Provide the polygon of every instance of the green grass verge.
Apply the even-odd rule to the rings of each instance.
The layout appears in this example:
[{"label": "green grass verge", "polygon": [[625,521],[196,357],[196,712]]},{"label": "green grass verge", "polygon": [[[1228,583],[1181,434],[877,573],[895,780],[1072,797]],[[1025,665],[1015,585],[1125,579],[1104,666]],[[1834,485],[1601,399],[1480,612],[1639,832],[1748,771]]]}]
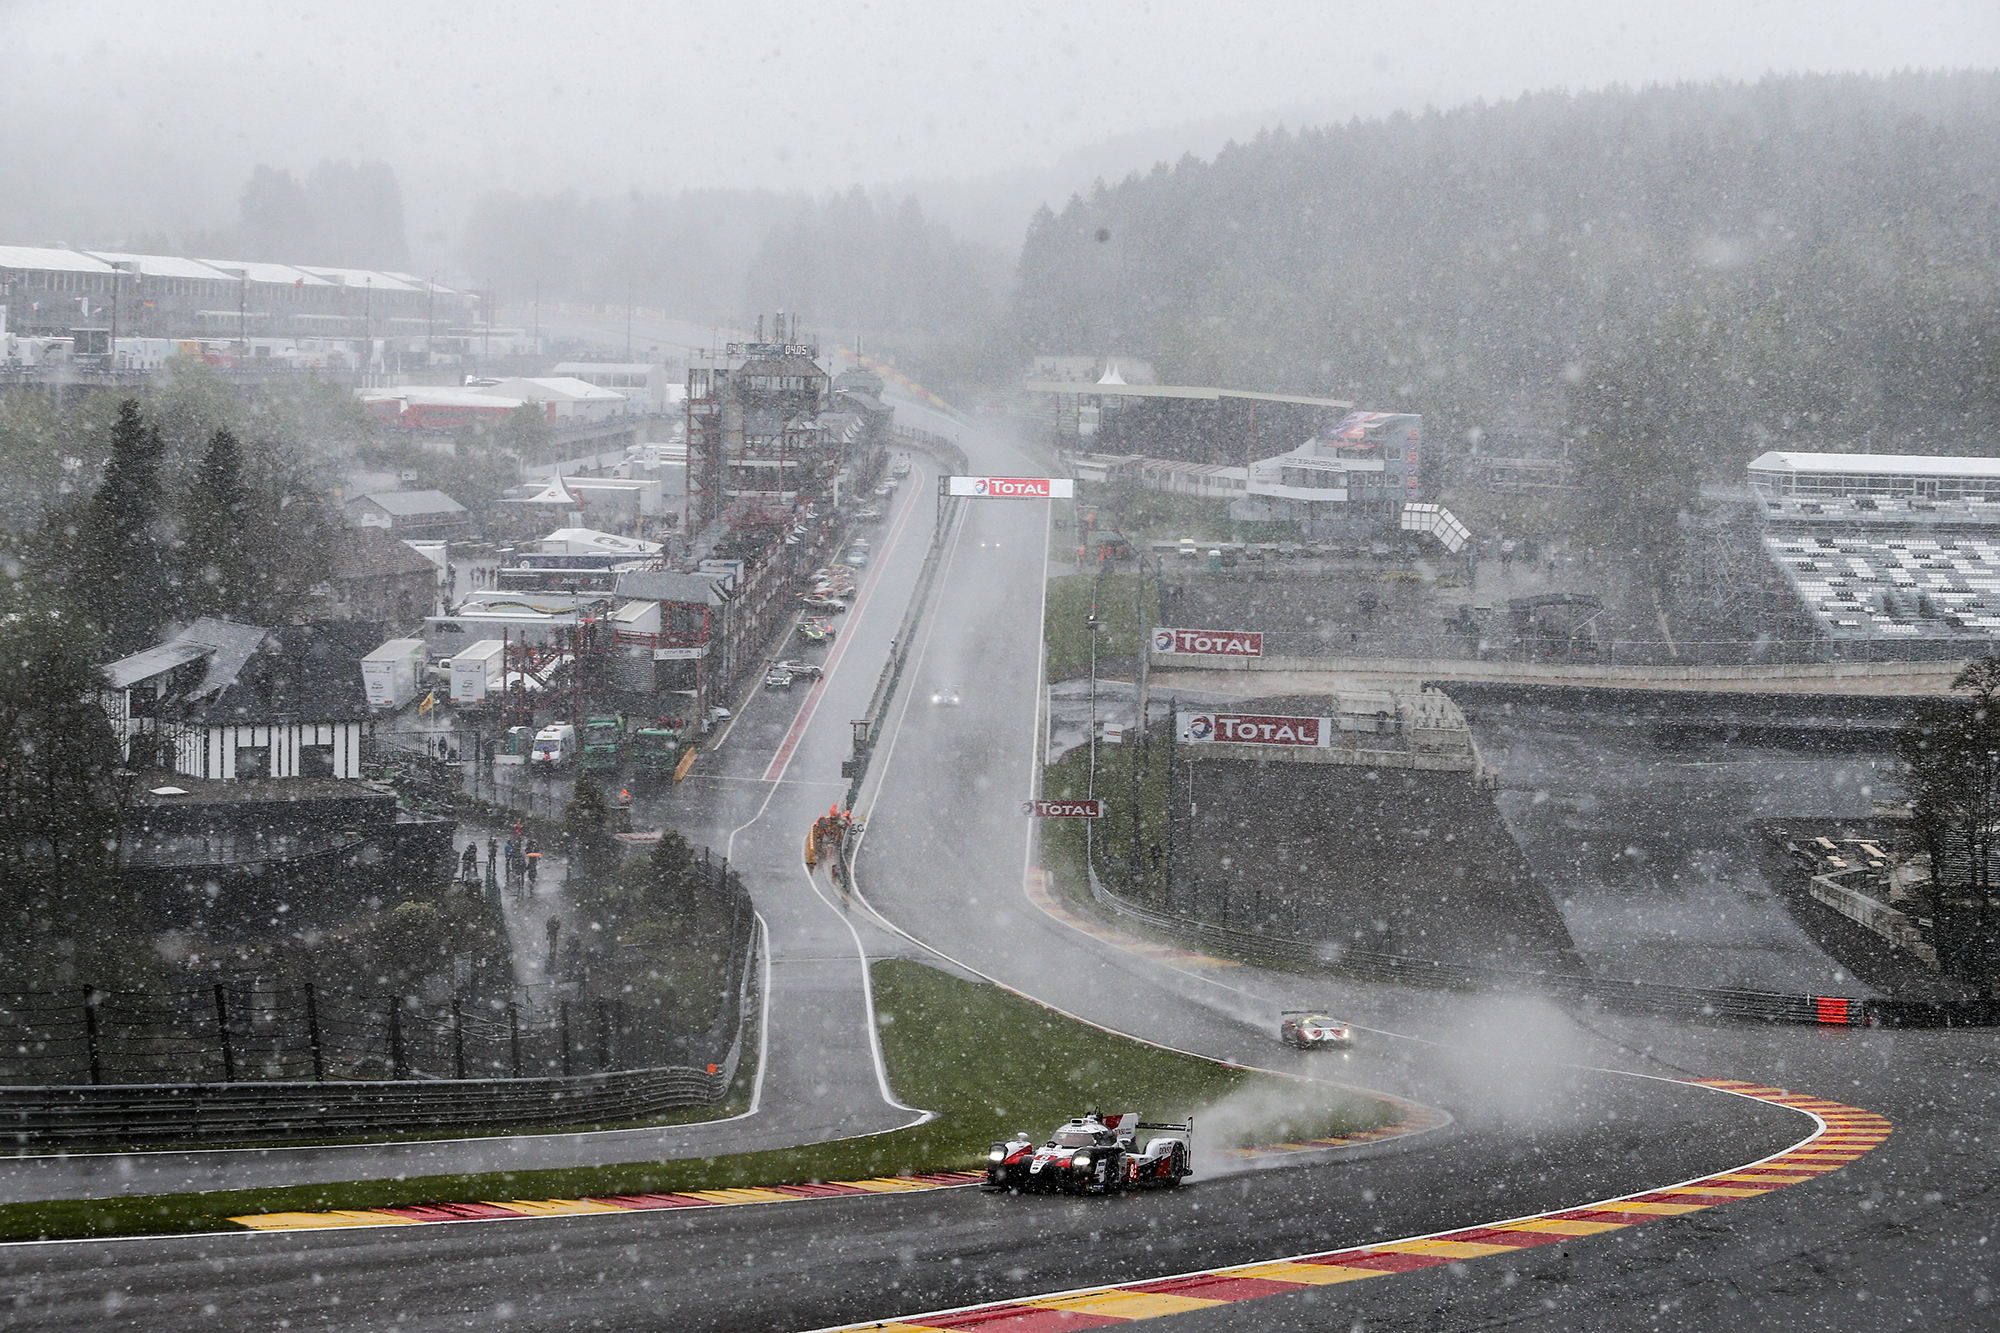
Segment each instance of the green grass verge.
[{"label": "green grass verge", "polygon": [[1322,1137],[1380,1126],[1396,1118],[1393,1109],[1376,1100],[1227,1067],[1108,1034],[990,985],[961,981],[919,964],[889,959],[874,965],[874,982],[885,1057],[900,1099],[941,1113],[938,1119],[915,1128],[838,1142],[744,1154],[571,1169],[452,1175],[265,1189],[0,1205],[0,1240],[230,1230],[230,1216],[252,1213],[368,1208],[428,1202],[552,1198],[734,1187],[969,1168],[978,1164],[988,1143],[1018,1128],[1039,1136],[1058,1121],[1086,1109],[1137,1110],[1151,1118],[1178,1118],[1230,1098],[1282,1107],[1256,1119],[1232,1118],[1246,1141]]},{"label": "green grass verge", "polygon": [[[1087,675],[1091,660],[1091,633],[1087,625],[1094,599],[1099,623],[1097,651],[1100,672],[1131,673],[1139,646],[1138,596],[1141,580],[1132,573],[1108,573],[1100,580],[1094,574],[1062,576],[1048,581],[1045,632],[1048,654],[1048,680],[1065,680]],[[1149,579],[1145,585],[1150,620],[1159,623],[1155,584]]]}]

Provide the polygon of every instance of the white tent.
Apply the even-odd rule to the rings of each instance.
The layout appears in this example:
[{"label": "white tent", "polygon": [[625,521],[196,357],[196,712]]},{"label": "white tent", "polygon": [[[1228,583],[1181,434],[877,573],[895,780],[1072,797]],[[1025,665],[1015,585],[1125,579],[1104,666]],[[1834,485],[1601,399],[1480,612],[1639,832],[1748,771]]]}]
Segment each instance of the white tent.
[{"label": "white tent", "polygon": [[564,528],[552,532],[538,544],[541,554],[656,556],[664,550],[660,543],[612,534],[586,528]]}]

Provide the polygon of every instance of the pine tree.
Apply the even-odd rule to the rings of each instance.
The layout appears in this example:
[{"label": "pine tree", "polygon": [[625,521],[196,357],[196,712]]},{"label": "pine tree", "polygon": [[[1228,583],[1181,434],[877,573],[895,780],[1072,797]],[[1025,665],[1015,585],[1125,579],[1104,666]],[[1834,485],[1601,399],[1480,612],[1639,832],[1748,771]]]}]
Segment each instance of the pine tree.
[{"label": "pine tree", "polygon": [[190,618],[206,615],[248,618],[255,574],[244,539],[251,497],[242,475],[242,456],[235,436],[226,429],[217,429],[188,489],[182,512],[182,536],[178,554],[178,602],[183,614]]},{"label": "pine tree", "polygon": [[86,510],[80,544],[84,566],[75,571],[75,591],[88,616],[99,627],[109,651],[121,655],[152,644],[169,613],[167,567],[159,532],[161,505],[159,469],[164,449],[158,429],[143,419],[137,400],[124,400],[110,432],[110,455],[103,480]]},{"label": "pine tree", "polygon": [[573,868],[593,877],[615,868],[618,858],[617,845],[609,834],[609,810],[602,788],[590,774],[579,774],[575,782],[573,795],[564,812],[563,830]]},{"label": "pine tree", "polygon": [[0,899],[9,910],[8,933],[18,940],[17,927],[65,934],[92,927],[89,918],[106,904],[115,872],[110,854],[120,817],[112,778],[117,745],[96,698],[102,683],[94,666],[99,652],[95,634],[72,615],[53,607],[0,608],[0,722]]},{"label": "pine tree", "polygon": [[1994,909],[1994,866],[2000,859],[2000,658],[1986,657],[1970,661],[1953,682],[1953,689],[1967,691],[1969,696],[1923,701],[1897,735],[1897,746],[1916,829],[1931,857],[1934,937],[1943,966],[1977,984],[1983,995],[1991,996],[1996,965],[2000,963],[2000,929]]}]

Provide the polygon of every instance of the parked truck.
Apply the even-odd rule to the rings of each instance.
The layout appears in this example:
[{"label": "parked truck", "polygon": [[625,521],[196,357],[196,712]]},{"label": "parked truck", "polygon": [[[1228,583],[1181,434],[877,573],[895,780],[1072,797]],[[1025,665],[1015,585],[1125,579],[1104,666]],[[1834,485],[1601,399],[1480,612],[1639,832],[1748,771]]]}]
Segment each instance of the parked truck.
[{"label": "parked truck", "polygon": [[474,643],[449,660],[450,698],[454,704],[477,705],[500,695],[505,674],[505,642],[487,639]]},{"label": "parked truck", "polygon": [[412,638],[399,638],[386,641],[362,659],[361,666],[366,702],[371,709],[400,709],[415,699],[424,671],[426,658],[424,640]]},{"label": "parked truck", "polygon": [[598,771],[616,771],[621,765],[625,731],[624,720],[621,715],[590,717],[585,725],[579,762],[581,768]]},{"label": "parked truck", "polygon": [[682,731],[676,728],[645,728],[635,732],[631,741],[631,748],[635,778],[666,778],[671,776],[680,759],[684,739]]}]

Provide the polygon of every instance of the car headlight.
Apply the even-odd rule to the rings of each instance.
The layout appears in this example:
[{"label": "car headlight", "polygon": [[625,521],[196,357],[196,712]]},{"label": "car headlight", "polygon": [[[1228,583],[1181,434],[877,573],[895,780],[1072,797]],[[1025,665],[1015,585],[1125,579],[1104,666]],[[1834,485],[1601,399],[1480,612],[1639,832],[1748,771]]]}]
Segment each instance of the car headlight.
[{"label": "car headlight", "polygon": [[1003,1162],[1007,1155],[1004,1149],[996,1148],[990,1151],[988,1155],[989,1161],[996,1163]]},{"label": "car headlight", "polygon": [[1092,1166],[1092,1156],[1087,1153],[1081,1152],[1074,1155],[1069,1163],[1073,1169],[1086,1170]]}]

